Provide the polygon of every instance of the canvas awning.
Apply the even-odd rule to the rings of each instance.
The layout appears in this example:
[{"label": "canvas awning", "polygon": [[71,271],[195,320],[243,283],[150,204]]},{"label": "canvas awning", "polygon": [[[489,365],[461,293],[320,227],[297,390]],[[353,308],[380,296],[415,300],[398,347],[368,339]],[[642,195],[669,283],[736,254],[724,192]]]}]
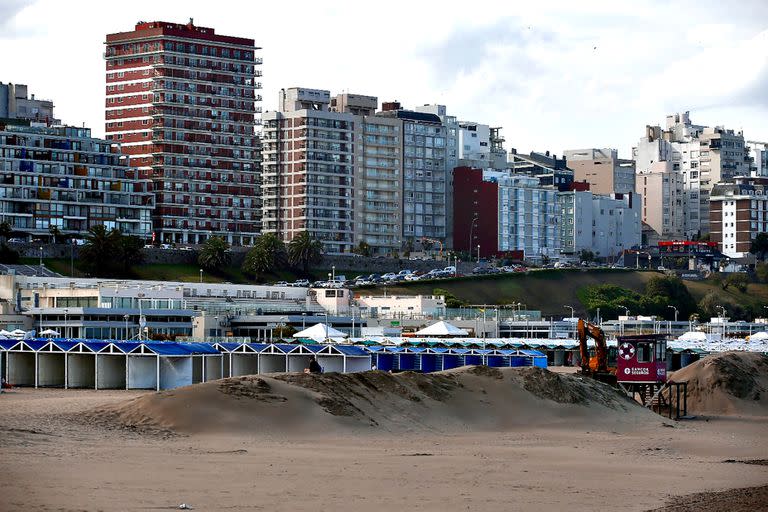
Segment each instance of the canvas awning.
[{"label": "canvas awning", "polygon": [[347,334],[322,323],[318,323],[293,335],[293,338],[306,338],[311,339],[317,342],[321,342],[326,340],[329,338],[340,338],[342,339],[347,337]]},{"label": "canvas awning", "polygon": [[444,321],[440,321],[423,329],[414,333],[418,336],[467,336],[468,332]]}]

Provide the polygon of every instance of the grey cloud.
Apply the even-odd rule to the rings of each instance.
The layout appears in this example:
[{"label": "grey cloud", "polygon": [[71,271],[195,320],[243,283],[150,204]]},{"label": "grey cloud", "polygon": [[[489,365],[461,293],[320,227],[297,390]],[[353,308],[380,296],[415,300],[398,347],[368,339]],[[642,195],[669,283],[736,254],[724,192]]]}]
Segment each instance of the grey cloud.
[{"label": "grey cloud", "polygon": [[23,35],[14,26],[14,21],[17,15],[26,8],[35,3],[35,0],[3,0],[0,4],[0,39],[6,39],[15,38]]},{"label": "grey cloud", "polygon": [[454,79],[460,73],[470,73],[476,70],[488,60],[494,58],[494,48],[501,47],[512,53],[511,62],[509,57],[498,63],[504,66],[512,64],[520,67],[521,71],[532,72],[538,70],[538,64],[526,55],[526,51],[531,45],[552,43],[555,39],[555,34],[538,27],[521,23],[517,18],[504,18],[493,24],[481,27],[463,28],[455,31],[439,44],[421,51],[421,55],[433,69],[439,81]]}]

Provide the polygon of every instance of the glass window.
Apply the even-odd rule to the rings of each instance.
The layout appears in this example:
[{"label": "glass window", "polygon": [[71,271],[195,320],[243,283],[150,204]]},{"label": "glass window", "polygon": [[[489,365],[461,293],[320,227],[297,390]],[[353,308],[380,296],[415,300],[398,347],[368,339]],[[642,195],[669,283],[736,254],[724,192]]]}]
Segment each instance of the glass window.
[{"label": "glass window", "polygon": [[638,343],[637,350],[637,361],[640,363],[647,363],[653,361],[652,344],[650,343]]}]

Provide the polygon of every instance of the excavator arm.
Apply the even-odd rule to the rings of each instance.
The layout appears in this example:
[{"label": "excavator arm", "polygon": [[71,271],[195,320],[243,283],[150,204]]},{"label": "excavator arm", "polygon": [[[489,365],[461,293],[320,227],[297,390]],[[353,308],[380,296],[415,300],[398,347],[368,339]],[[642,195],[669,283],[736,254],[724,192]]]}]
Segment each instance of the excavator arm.
[{"label": "excavator arm", "polygon": [[[579,318],[577,326],[581,359],[582,373],[608,373],[608,354],[606,341],[604,332],[601,328]],[[590,357],[587,342],[588,336],[595,340],[596,350],[596,354],[593,361]]]}]

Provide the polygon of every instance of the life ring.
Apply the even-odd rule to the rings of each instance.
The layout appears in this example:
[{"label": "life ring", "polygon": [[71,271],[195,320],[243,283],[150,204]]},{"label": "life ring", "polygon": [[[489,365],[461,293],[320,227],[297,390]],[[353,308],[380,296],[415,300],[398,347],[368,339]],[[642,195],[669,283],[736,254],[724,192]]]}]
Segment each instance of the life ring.
[{"label": "life ring", "polygon": [[619,357],[625,360],[629,361],[634,357],[635,353],[635,346],[629,343],[624,343],[619,346]]}]

